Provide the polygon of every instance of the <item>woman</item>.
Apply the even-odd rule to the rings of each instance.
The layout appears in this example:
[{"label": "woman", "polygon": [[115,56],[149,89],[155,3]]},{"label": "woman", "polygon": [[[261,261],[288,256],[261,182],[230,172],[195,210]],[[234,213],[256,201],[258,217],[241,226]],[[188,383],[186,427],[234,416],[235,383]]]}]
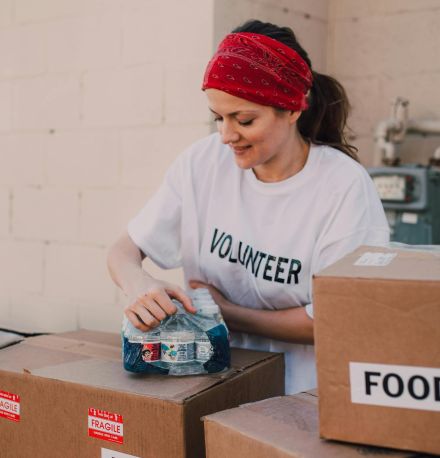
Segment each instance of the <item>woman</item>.
[{"label": "woman", "polygon": [[161,187],[129,225],[128,231],[109,251],[109,267],[112,277],[130,299],[125,311],[127,317],[139,329],[147,331],[176,310],[169,297],[179,299],[190,313],[195,311],[187,294],[177,286],[153,278],[141,269],[141,261],[146,255],[164,269],[183,266],[186,284],[193,288],[207,287],[220,307],[232,334],[232,346],[284,352],[286,364],[286,392],[290,394],[316,386],[313,347],[312,275],[362,244],[382,244],[388,242],[389,232],[383,208],[368,174],[356,160],[355,149],[346,143],[343,132],[347,115],[348,102],[343,88],[332,78],[312,71],[310,60],[290,29],[256,21],[250,21],[226,36],[207,67],[203,83],[209,106],[217,124],[218,132],[195,143],[180,155],[168,171]]}]

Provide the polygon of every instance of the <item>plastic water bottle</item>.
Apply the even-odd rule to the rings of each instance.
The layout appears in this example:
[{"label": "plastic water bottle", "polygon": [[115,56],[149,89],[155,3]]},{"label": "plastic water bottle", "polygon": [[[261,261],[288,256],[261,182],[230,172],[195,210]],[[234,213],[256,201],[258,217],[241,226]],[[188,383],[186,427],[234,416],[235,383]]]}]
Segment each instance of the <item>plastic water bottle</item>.
[{"label": "plastic water bottle", "polygon": [[160,334],[161,350],[161,362],[169,365],[170,375],[181,375],[193,373],[197,373],[197,364],[195,360],[195,333],[196,329],[179,302],[173,301],[178,307],[176,314],[169,317],[165,320],[161,326]]},{"label": "plastic water bottle", "polygon": [[201,363],[206,370],[214,372],[219,361],[226,365],[230,363],[230,351],[228,337],[229,333],[220,311],[219,307],[214,301],[208,289],[195,289],[190,293],[193,303],[197,310],[196,315],[192,318],[198,329],[195,335],[195,342],[196,360]]},{"label": "plastic water bottle", "polygon": [[143,372],[148,364],[160,361],[160,353],[161,349],[160,334],[158,330],[153,330],[149,332],[143,332],[134,327],[128,319],[124,317],[122,329],[124,367],[128,370],[134,372]]},{"label": "plastic water bottle", "polygon": [[122,336],[124,368],[130,372],[143,373],[152,373],[174,375],[190,375],[219,372],[230,366],[229,333],[221,315],[220,310],[207,289],[192,290],[189,294],[197,310],[196,314],[187,313],[180,302],[173,300],[177,307],[177,312],[163,320],[159,327],[148,332],[143,332],[137,329],[125,318],[122,329]]}]

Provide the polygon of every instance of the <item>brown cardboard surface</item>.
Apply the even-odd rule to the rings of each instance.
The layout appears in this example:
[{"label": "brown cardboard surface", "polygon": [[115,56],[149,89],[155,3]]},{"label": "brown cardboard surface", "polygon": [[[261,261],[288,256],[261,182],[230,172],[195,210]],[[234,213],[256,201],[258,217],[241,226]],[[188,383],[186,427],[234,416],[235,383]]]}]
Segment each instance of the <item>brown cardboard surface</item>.
[{"label": "brown cardboard surface", "polygon": [[[241,350],[232,350],[233,368],[226,373],[209,376],[183,377],[148,376],[128,373],[123,370],[120,358],[120,337],[110,334],[82,331],[75,333],[37,337],[0,351],[0,390],[20,395],[20,421],[16,423],[0,417],[0,458],[52,457],[57,458],[101,458],[101,447],[143,458],[155,457],[195,458],[204,456],[203,423],[199,420],[203,415],[251,401],[284,393],[284,357],[279,354]],[[124,444],[117,444],[88,436],[88,408],[98,409],[123,416]],[[120,361],[116,361],[116,351]]]},{"label": "brown cardboard surface", "polygon": [[[231,377],[244,371],[267,358],[271,358],[274,354],[240,349],[235,349],[232,356],[231,369],[225,372],[204,376],[171,377],[158,375],[136,374],[126,372],[122,367],[120,347],[91,343],[84,340],[87,336],[79,334],[80,340],[65,339],[64,336],[41,336],[25,341],[28,346],[47,348],[54,348],[74,354],[75,358],[72,362],[69,356],[67,361],[53,365],[47,365],[28,371],[39,376],[77,383],[129,392],[177,402],[181,402]],[[88,358],[78,358],[77,355],[84,355]]]},{"label": "brown cardboard surface", "polygon": [[120,340],[121,338],[119,334],[107,332],[99,332],[83,329],[75,331],[65,332],[61,334],[58,334],[58,336],[76,341],[78,340],[87,342],[92,343],[104,344],[119,348],[120,348]]},{"label": "brown cardboard surface", "polygon": [[440,412],[409,408],[362,404],[352,402],[349,366],[352,362],[396,365],[427,368],[440,368],[440,256],[431,253],[393,250],[397,255],[390,264],[384,267],[354,267],[353,263],[364,251],[386,251],[381,248],[363,247],[317,275],[314,280],[315,345],[317,362],[320,421],[320,433],[325,438],[440,454]]},{"label": "brown cardboard surface", "polygon": [[[405,250],[396,248],[374,247],[362,246],[337,262],[319,272],[319,277],[328,276],[351,278],[377,278],[401,280],[405,280],[440,281],[440,251],[428,251],[424,250],[418,251],[414,249]],[[359,259],[361,255],[368,252],[373,253],[398,253],[398,256],[392,259],[388,265],[382,266],[358,266],[354,263]]]},{"label": "brown cardboard surface", "polygon": [[54,348],[55,349],[44,349],[44,351],[40,348],[29,345],[25,345],[25,341],[20,344],[16,345],[0,350],[0,369],[21,373],[25,370],[32,370],[49,365],[65,363],[67,361],[73,361],[84,360],[86,357],[80,354],[70,353]]},{"label": "brown cardboard surface", "polygon": [[414,456],[414,453],[402,452],[350,444],[343,444],[318,438],[318,401],[315,395],[307,393],[292,396],[276,397],[214,414],[204,418],[207,454],[208,458],[238,457],[243,458],[349,458],[380,455],[399,458]]}]

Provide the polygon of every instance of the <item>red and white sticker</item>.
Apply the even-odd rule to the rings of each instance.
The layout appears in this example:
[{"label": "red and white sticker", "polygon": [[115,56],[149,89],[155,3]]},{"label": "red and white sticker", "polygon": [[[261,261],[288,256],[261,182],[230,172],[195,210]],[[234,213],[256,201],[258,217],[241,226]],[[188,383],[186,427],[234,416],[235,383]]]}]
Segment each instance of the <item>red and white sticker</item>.
[{"label": "red and white sticker", "polygon": [[121,415],[93,408],[89,408],[88,417],[88,436],[116,443],[123,444],[123,418]]},{"label": "red and white sticker", "polygon": [[12,421],[16,421],[16,422],[20,421],[20,397],[16,394],[14,394],[0,390],[0,417],[5,418]]}]

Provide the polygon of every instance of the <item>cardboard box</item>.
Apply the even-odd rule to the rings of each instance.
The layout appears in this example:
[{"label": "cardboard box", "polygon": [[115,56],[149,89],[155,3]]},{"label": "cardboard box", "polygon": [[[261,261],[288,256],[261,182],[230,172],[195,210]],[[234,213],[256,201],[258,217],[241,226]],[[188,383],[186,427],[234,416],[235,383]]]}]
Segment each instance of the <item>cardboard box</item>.
[{"label": "cardboard box", "polygon": [[317,362],[320,422],[320,433],[325,438],[440,454],[440,252],[362,247],[316,275],[314,282],[315,345]]},{"label": "cardboard box", "polygon": [[122,369],[120,336],[114,334],[81,331],[55,335],[34,337],[0,351],[0,457],[5,458],[102,458],[171,458],[191,458],[204,456],[203,415],[251,401],[284,393],[284,359],[282,354],[232,349],[232,369],[225,373],[206,376],[174,377],[131,374]]},{"label": "cardboard box", "polygon": [[381,455],[395,458],[414,457],[414,453],[392,451],[387,449],[379,449],[373,447],[343,444],[324,440],[319,438],[318,429],[318,407],[317,397],[312,393],[302,393],[297,395],[272,398],[210,415],[204,418],[206,451],[207,458],[229,458],[234,457],[251,458],[357,458]]}]

